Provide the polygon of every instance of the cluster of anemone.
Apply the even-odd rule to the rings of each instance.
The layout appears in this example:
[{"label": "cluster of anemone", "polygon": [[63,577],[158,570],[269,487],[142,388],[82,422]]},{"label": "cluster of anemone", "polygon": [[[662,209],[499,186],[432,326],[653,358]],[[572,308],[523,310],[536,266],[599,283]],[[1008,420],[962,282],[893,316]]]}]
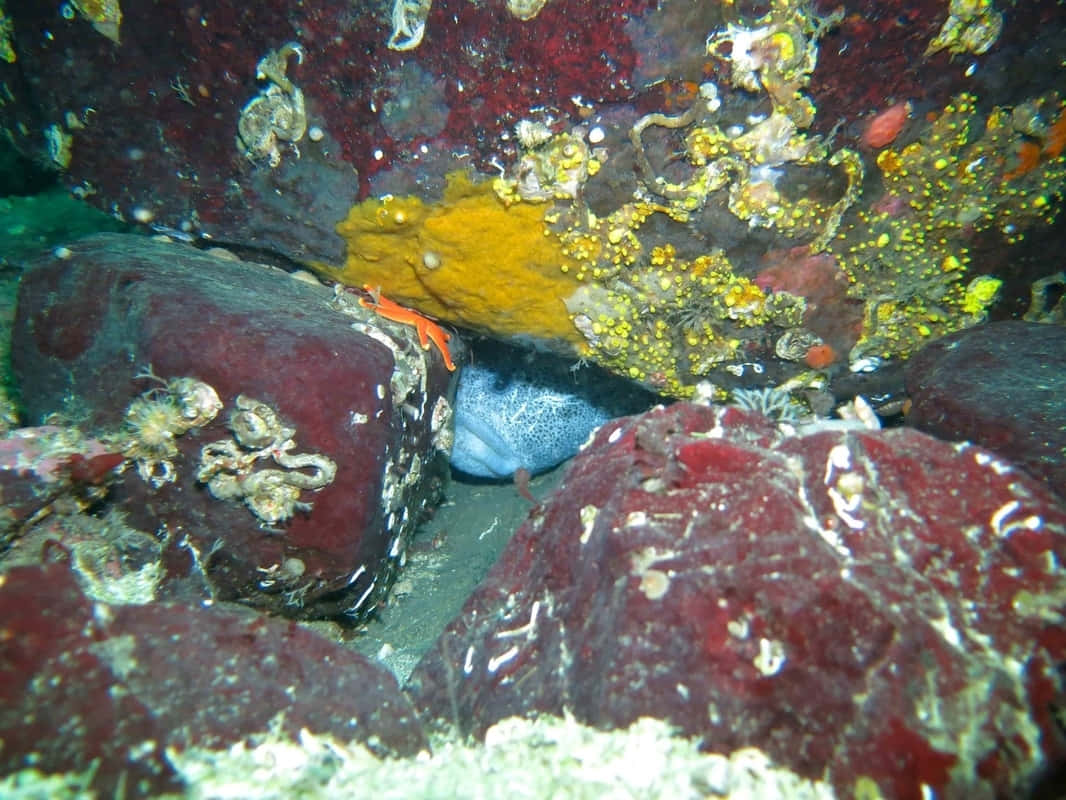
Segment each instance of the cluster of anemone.
[{"label": "cluster of anemone", "polygon": [[803,417],[803,408],[797,403],[793,401],[789,392],[775,387],[748,388],[738,388],[731,391],[731,404],[740,408],[758,413],[774,421],[796,421]]},{"label": "cluster of anemone", "polygon": [[185,377],[164,380],[155,375],[149,368],[136,377],[157,381],[160,385],[152,388],[133,400],[128,406],[119,440],[125,455],[135,461],[140,476],[156,488],[176,479],[171,459],[178,455],[176,438],[195,428],[203,427],[215,418],[223,405],[213,387],[195,378]]}]

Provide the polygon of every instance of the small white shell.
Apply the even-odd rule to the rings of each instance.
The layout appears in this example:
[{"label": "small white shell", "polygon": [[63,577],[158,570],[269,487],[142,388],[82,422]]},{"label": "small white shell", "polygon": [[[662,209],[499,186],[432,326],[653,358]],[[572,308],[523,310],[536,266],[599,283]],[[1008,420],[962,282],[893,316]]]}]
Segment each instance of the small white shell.
[{"label": "small white shell", "polygon": [[850,371],[854,373],[870,373],[875,371],[883,365],[883,359],[876,356],[865,356],[852,361],[849,367]]}]

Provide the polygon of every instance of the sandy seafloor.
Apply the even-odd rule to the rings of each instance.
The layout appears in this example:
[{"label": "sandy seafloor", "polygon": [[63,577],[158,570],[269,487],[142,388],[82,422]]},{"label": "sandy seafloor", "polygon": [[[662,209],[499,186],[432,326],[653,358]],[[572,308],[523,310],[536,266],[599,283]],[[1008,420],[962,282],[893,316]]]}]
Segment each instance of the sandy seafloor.
[{"label": "sandy seafloor", "polygon": [[[475,481],[454,476],[445,493],[445,499],[434,515],[419,528],[408,551],[407,563],[393,588],[390,600],[353,643],[358,651],[387,665],[402,684],[447,623],[459,613],[465,600],[498,558],[512,535],[526,518],[531,505],[510,482]],[[529,489],[539,501],[548,496],[562,479],[568,466],[564,464],[531,480]]]}]

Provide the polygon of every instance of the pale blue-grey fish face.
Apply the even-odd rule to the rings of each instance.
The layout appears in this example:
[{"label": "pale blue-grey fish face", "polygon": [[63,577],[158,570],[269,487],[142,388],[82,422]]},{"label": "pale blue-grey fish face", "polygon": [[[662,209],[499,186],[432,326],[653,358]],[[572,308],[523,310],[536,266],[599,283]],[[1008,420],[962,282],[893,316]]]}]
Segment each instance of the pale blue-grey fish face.
[{"label": "pale blue-grey fish face", "polygon": [[535,474],[552,468],[575,454],[596,428],[614,417],[642,410],[652,403],[652,396],[623,380],[594,367],[571,370],[572,363],[546,354],[532,353],[498,343],[485,343],[476,348],[470,365],[463,367],[459,376],[455,404],[455,432],[451,466],[471,476],[497,479],[510,477],[520,468]]},{"label": "pale blue-grey fish face", "polygon": [[507,478],[521,467],[533,474],[550,469],[575,454],[594,429],[609,419],[608,413],[579,395],[575,386],[556,381],[537,382],[534,377],[523,372],[504,375],[483,366],[466,366],[460,376],[456,395],[455,436],[451,460],[453,467],[476,477]]},{"label": "pale blue-grey fish face", "polygon": [[[472,476],[494,478],[507,478],[523,466],[521,458],[517,455],[512,445],[499,434],[489,421],[484,420],[470,405],[470,397],[464,398],[465,406],[459,406],[459,394],[457,390],[457,405],[454,419],[455,429],[451,461],[453,467]],[[460,387],[462,387],[462,376],[460,376]]]}]

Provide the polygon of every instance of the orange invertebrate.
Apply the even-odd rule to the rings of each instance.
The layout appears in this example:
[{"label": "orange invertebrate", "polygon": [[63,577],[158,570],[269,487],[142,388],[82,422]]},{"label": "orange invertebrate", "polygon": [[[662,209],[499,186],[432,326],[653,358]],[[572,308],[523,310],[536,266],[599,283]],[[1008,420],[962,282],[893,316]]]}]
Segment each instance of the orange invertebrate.
[{"label": "orange invertebrate", "polygon": [[1050,159],[1056,158],[1061,155],[1066,147],[1066,108],[1059,115],[1057,119],[1051,126],[1045,139],[1042,153]]},{"label": "orange invertebrate", "polygon": [[423,349],[428,350],[431,341],[440,352],[448,371],[454,371],[456,367],[451,358],[447,343],[451,336],[433,321],[413,310],[400,305],[386,298],[376,289],[367,284],[362,287],[370,296],[370,301],[360,297],[359,304],[365,308],[371,309],[381,316],[392,321],[414,326],[418,335],[420,344]]},{"label": "orange invertebrate", "polygon": [[1066,148],[1066,109],[1064,109],[1048,129],[1041,143],[1028,139],[1024,140],[1019,146],[1016,156],[1016,165],[1010,170],[1003,174],[1002,181],[1011,180],[1027,173],[1034,169],[1043,161],[1058,158]]},{"label": "orange invertebrate", "polygon": [[1041,149],[1040,145],[1032,141],[1026,140],[1019,145],[1016,155],[1016,166],[1003,174],[1003,180],[1008,181],[1025,174],[1032,170],[1039,164],[1041,157]]},{"label": "orange invertebrate", "polygon": [[863,144],[872,149],[878,149],[886,146],[894,141],[908,121],[913,106],[908,102],[902,102],[893,105],[873,116],[866,124],[861,139]]},{"label": "orange invertebrate", "polygon": [[813,345],[808,349],[804,358],[805,363],[813,369],[821,370],[827,368],[836,361],[837,355],[834,349],[827,343]]}]

